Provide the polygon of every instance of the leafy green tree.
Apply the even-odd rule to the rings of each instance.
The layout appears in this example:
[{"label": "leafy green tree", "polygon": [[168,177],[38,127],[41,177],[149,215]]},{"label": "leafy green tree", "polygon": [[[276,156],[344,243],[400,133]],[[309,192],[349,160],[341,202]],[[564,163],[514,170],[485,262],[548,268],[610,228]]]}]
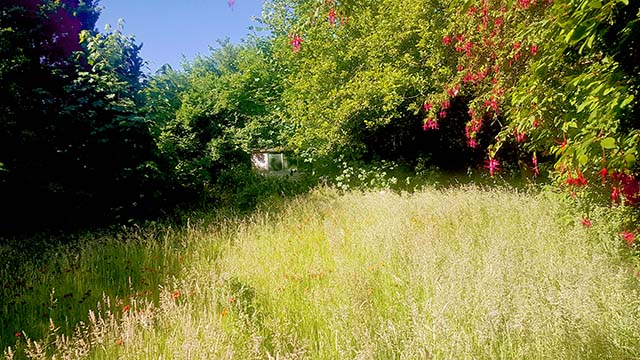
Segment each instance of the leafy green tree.
[{"label": "leafy green tree", "polygon": [[[185,66],[185,83],[178,86],[169,86],[158,99],[169,99],[174,114],[170,117],[170,111],[150,113],[160,130],[158,145],[164,160],[168,161],[168,178],[182,198],[204,194],[216,196],[222,191],[218,179],[233,171],[247,171],[250,165],[249,156],[253,149],[280,145],[282,130],[274,114],[280,100],[282,71],[271,55],[271,43],[264,39],[253,37],[238,46],[225,41],[220,42],[220,47],[212,52],[210,56],[198,58]],[[151,79],[149,84],[156,84],[166,79],[166,73]],[[151,104],[158,102],[152,98]]]},{"label": "leafy green tree", "polygon": [[[282,3],[271,0],[270,6],[280,11],[270,11],[272,28],[289,35],[289,40],[280,35],[280,42],[289,44],[293,72],[285,96],[290,117],[298,128],[296,144],[314,151],[361,144],[358,130],[404,116],[394,111],[408,107],[395,99],[411,99],[424,94],[421,115],[425,130],[435,131],[460,118],[452,118],[453,104],[461,102],[469,107],[464,134],[469,148],[489,147],[485,158],[492,174],[500,167],[499,158],[508,159],[515,153],[522,165],[539,174],[538,160],[552,160],[552,174],[573,190],[602,181],[610,189],[613,200],[638,201],[637,162],[639,137],[637,124],[639,67],[638,49],[640,4],[624,0],[593,1],[581,0],[505,0],[501,1],[473,0],[402,2],[402,6],[381,1],[374,4],[346,0],[340,1]],[[408,105],[417,113],[422,101],[415,99]],[[348,88],[351,78],[357,86]],[[459,137],[447,130],[449,137]],[[349,16],[346,26],[341,20]]]},{"label": "leafy green tree", "polygon": [[0,175],[0,194],[3,199],[1,208],[3,219],[2,226],[20,230],[21,226],[31,229],[41,226],[75,225],[90,221],[111,219],[125,214],[124,209],[135,208],[142,196],[139,178],[153,157],[154,145],[144,120],[138,114],[141,68],[143,63],[139,56],[139,45],[118,31],[105,35],[96,34],[94,27],[99,13],[93,1],[21,1],[4,2],[0,14],[0,80],[3,84],[0,90],[0,160],[5,166]]},{"label": "leafy green tree", "polygon": [[471,97],[470,107],[473,115],[467,133],[470,143],[474,144],[477,131],[488,121],[500,122],[501,132],[491,146],[488,155],[494,165],[504,144],[516,144],[530,154],[529,166],[538,173],[537,154],[555,159],[553,174],[573,191],[601,182],[611,189],[612,199],[635,203],[638,199],[638,186],[635,177],[638,146],[638,126],[637,121],[639,68],[637,40],[640,34],[638,24],[640,4],[626,1],[520,1],[456,1],[451,3],[449,14],[452,20],[442,34],[443,51],[455,55],[458,73],[440,84],[441,91],[432,94],[428,101],[436,104],[428,115],[427,122],[442,108],[445,101],[458,91]]},{"label": "leafy green tree", "polygon": [[306,2],[286,3],[271,1],[266,4],[268,10],[265,21],[277,36],[274,40],[277,56],[290,68],[283,96],[283,118],[295,131],[290,141],[292,146],[309,158],[342,153],[354,158],[373,159],[412,159],[424,155],[440,156],[442,165],[453,165],[452,158],[457,156],[456,167],[466,166],[479,152],[464,145],[464,124],[467,118],[464,102],[456,101],[457,108],[450,115],[451,120],[445,127],[457,136],[442,132],[429,134],[422,130],[423,101],[427,93],[437,91],[437,79],[444,79],[456,72],[446,65],[452,58],[439,50],[439,29],[449,24],[445,15],[446,1],[411,1],[399,3],[392,1],[362,2]]}]

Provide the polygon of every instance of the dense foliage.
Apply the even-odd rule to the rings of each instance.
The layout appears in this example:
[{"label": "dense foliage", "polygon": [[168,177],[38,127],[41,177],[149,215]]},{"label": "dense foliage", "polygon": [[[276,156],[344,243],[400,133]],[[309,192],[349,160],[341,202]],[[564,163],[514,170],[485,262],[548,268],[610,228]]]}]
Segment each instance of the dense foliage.
[{"label": "dense foliage", "polygon": [[3,2],[0,14],[0,83],[0,161],[3,165],[0,180],[2,228],[19,228],[21,221],[38,223],[81,222],[88,218],[112,219],[123,214],[120,210],[133,208],[143,193],[146,175],[145,164],[153,159],[153,142],[143,118],[139,116],[139,96],[142,61],[138,54],[140,47],[130,38],[117,31],[102,35],[93,30],[98,14],[93,1],[18,1]]},{"label": "dense foliage", "polygon": [[[360,135],[368,129],[414,115],[421,117],[424,131],[445,133],[445,137],[464,141],[471,149],[482,149],[491,176],[506,164],[518,164],[536,175],[546,169],[575,193],[589,185],[599,188],[602,181],[614,201],[634,203],[638,200],[637,164],[640,63],[638,41],[640,37],[639,3],[622,0],[597,1],[507,0],[411,1],[400,4],[385,2],[329,1],[297,3],[287,15],[291,51],[300,61],[292,75],[294,96],[289,103],[289,118],[300,126],[299,138],[331,148],[367,146]],[[461,121],[465,123],[463,137],[457,129],[446,128]],[[275,0],[273,6],[287,7]],[[394,139],[385,131],[386,140]]]},{"label": "dense foliage", "polygon": [[398,1],[266,0],[260,25],[265,31],[238,44],[220,40],[217,48],[175,70],[166,65],[152,75],[145,75],[138,42],[118,29],[99,33],[94,28],[99,12],[95,1],[14,0],[2,3],[0,20],[0,185],[2,230],[20,230],[21,219],[47,225],[121,221],[151,215],[194,200],[217,201],[256,183],[248,160],[253,149],[290,148],[309,164],[331,160],[375,163],[391,160],[405,165],[459,170],[487,167],[492,176],[503,168],[520,169],[528,175],[550,174],[575,194],[600,192],[618,203],[638,202],[638,171],[640,54],[639,3],[622,0],[590,1],[510,0]]}]

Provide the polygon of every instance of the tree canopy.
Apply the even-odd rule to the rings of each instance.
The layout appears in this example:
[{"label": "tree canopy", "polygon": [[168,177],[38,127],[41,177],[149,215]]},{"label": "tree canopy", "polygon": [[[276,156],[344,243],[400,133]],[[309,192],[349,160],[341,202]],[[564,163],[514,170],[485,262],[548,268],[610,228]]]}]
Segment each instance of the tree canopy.
[{"label": "tree canopy", "polygon": [[43,225],[60,223],[109,222],[150,215],[179,204],[203,198],[216,199],[225,191],[238,191],[232,183],[249,173],[252,150],[278,147],[290,149],[307,162],[336,157],[367,161],[393,160],[410,164],[420,161],[446,169],[487,168],[492,176],[503,168],[523,168],[533,176],[546,172],[573,192],[588,188],[606,189],[614,201],[634,204],[638,199],[638,172],[640,55],[638,51],[640,4],[623,0],[584,1],[556,0],[420,0],[398,1],[266,0],[259,26],[267,31],[236,44],[223,39],[209,55],[198,57],[177,70],[165,65],[153,75],[145,74],[145,62],[140,56],[141,45],[119,28],[100,33],[94,29],[99,13],[96,1],[11,0],[3,3],[0,14],[0,189],[5,228],[20,228],[20,219],[40,218]]}]

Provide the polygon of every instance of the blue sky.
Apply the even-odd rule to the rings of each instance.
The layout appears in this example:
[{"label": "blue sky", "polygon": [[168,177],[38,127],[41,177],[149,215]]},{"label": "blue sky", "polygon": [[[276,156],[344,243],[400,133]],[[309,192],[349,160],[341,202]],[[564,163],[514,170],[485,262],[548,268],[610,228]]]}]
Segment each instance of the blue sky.
[{"label": "blue sky", "polygon": [[190,60],[197,54],[209,54],[209,46],[217,47],[216,40],[228,37],[235,43],[246,37],[249,32],[248,27],[255,24],[251,17],[259,17],[262,9],[262,0],[236,0],[232,10],[226,0],[101,0],[99,6],[103,8],[97,27],[99,31],[104,31],[105,24],[109,24],[115,29],[119,19],[124,19],[124,33],[135,35],[136,41],[144,44],[141,53],[142,57],[148,62],[149,69],[152,73],[166,62],[177,69],[182,61],[183,55]]}]

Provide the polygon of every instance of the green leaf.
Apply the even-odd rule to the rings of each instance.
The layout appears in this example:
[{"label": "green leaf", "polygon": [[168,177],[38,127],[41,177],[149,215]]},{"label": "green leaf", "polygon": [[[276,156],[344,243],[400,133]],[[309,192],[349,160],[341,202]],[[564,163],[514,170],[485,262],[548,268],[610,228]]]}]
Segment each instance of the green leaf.
[{"label": "green leaf", "polygon": [[609,137],[604,139],[601,142],[601,146],[605,149],[614,149],[616,146],[616,142],[614,138]]},{"label": "green leaf", "polygon": [[594,9],[600,9],[602,6],[602,4],[600,0],[593,0],[589,3],[589,7],[593,8]]},{"label": "green leaf", "polygon": [[626,154],[624,158],[628,166],[635,164],[636,160],[636,156],[632,153],[630,152]]},{"label": "green leaf", "polygon": [[634,95],[630,95],[621,103],[620,107],[623,108],[630,104],[633,100],[634,99]]},{"label": "green leaf", "polygon": [[578,161],[581,166],[584,166],[588,161],[588,156],[584,154],[583,154],[578,157]]}]

